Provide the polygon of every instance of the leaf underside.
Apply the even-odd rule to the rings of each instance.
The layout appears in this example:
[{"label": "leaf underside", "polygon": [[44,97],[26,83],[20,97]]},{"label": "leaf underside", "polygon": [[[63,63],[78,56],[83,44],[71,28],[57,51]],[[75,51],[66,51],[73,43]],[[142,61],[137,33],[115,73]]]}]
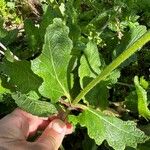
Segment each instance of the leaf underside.
[{"label": "leaf underside", "polygon": [[13,94],[12,96],[15,101],[15,102],[17,105],[17,106],[26,111],[34,115],[38,116],[42,116],[44,117],[49,116],[53,114],[57,113],[57,110],[55,106],[49,102],[43,101],[41,101],[36,98],[30,97],[25,94],[17,93],[18,94]]},{"label": "leaf underside", "polygon": [[81,126],[86,127],[87,127],[88,133],[88,134],[91,138],[95,140],[96,144],[100,145],[105,139],[108,143],[108,144],[116,150],[124,150],[126,146],[130,146],[131,147],[136,148],[137,144],[137,143],[141,143],[147,140],[148,138],[144,133],[137,128],[135,123],[131,121],[123,121],[115,117],[109,116],[104,115],[103,113],[89,108],[88,108],[84,111],[78,116],[69,116],[69,120],[75,124],[75,126],[78,122]]}]

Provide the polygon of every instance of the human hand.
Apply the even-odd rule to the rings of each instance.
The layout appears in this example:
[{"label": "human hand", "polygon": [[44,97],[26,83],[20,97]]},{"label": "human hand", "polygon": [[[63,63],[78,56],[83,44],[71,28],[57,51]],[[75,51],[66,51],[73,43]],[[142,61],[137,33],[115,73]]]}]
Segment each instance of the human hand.
[{"label": "human hand", "polygon": [[[65,135],[68,134],[72,133],[72,126],[68,123],[66,124],[62,121],[58,119],[54,119],[52,120],[47,118],[43,118],[32,115],[19,109],[16,109],[10,114],[0,120],[0,150],[50,150],[57,150],[60,146]],[[41,136],[34,142],[29,142],[25,140],[30,136],[33,136],[37,131],[38,130],[44,130]]]}]

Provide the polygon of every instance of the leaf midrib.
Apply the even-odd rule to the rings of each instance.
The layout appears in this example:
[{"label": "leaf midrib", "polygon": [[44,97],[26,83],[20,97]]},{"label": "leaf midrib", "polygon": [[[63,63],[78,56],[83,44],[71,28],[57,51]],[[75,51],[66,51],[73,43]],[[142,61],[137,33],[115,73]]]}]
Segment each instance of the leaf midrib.
[{"label": "leaf midrib", "polygon": [[[50,59],[49,57],[51,64],[52,62],[52,68],[54,72],[55,77],[58,83],[64,92],[65,96],[67,96],[68,100],[69,99],[69,95],[65,88],[64,87],[61,83],[57,75],[57,72],[56,72],[53,58],[52,51],[49,44],[48,43],[48,47],[50,51]],[[54,33],[51,38],[52,39],[55,35]],[[54,46],[54,50],[55,48],[57,46]]]},{"label": "leaf midrib", "polygon": [[[126,132],[124,133],[131,134],[132,136],[131,132],[127,132],[126,130],[123,130],[117,127],[113,124],[102,117],[90,109],[86,109],[95,115],[99,118],[103,120],[114,127],[121,131]],[[135,137],[140,137],[138,136],[132,135]]]}]

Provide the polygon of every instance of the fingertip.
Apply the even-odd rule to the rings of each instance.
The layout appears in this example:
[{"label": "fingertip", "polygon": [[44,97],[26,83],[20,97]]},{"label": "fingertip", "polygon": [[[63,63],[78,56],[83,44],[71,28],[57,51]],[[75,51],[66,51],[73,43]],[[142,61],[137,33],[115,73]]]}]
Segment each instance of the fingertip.
[{"label": "fingertip", "polygon": [[41,144],[48,145],[50,147],[52,147],[52,149],[57,149],[59,148],[66,133],[67,128],[65,123],[59,119],[54,119],[47,127],[42,134],[37,140],[38,143],[43,143]]},{"label": "fingertip", "polygon": [[63,132],[64,134],[67,129],[66,125],[62,120],[58,119],[54,119],[50,124],[48,127],[52,129],[56,132],[62,134]]}]

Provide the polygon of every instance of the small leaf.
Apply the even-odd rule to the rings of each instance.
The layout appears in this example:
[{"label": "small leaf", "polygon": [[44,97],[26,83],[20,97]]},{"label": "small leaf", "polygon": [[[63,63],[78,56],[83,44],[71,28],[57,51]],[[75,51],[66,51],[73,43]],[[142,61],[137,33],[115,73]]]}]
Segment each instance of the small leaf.
[{"label": "small leaf", "polygon": [[69,100],[70,98],[67,82],[67,71],[71,55],[70,55],[72,47],[72,41],[68,38],[69,31],[67,26],[63,24],[62,20],[57,18],[56,17],[53,21],[53,25],[52,23],[47,29],[47,31],[45,37],[45,43],[43,49],[42,54],[34,60],[32,62],[32,70],[38,75],[43,78],[44,81],[42,85],[40,86],[39,91],[43,96],[50,98],[53,102],[57,102],[58,100],[61,96],[66,96]]},{"label": "small leaf", "polygon": [[30,93],[29,95],[18,93],[17,94],[13,94],[12,96],[15,101],[15,102],[18,106],[19,107],[24,110],[28,112],[34,114],[32,115],[43,116],[49,116],[53,114],[57,113],[57,109],[56,109],[55,105],[51,104],[50,102],[42,101],[38,100],[38,96],[36,95],[34,94],[36,93]]},{"label": "small leaf", "polygon": [[81,58],[80,62],[81,64],[79,68],[79,74],[81,87],[83,88],[83,78],[86,77],[90,77],[95,78],[101,71],[100,69],[101,63],[98,50],[97,46],[94,42],[90,41],[89,41],[86,48],[84,49],[84,53],[82,57]]},{"label": "small leaf", "polygon": [[143,76],[140,78],[140,84],[144,89],[148,89],[149,85],[149,83],[145,80]]},{"label": "small leaf", "polygon": [[120,76],[120,72],[117,68],[116,70],[112,71],[109,76],[105,79],[105,83],[106,81],[108,85],[111,85],[116,84]]},{"label": "small leaf", "polygon": [[138,110],[139,114],[145,118],[146,119],[150,119],[150,110],[148,109],[147,94],[146,90],[140,85],[139,81],[138,76],[135,76],[134,79],[134,83],[135,85],[138,98]]},{"label": "small leaf", "polygon": [[1,82],[2,82],[0,78],[0,96],[1,94],[10,93],[10,91],[2,86]]},{"label": "small leaf", "polygon": [[108,143],[108,144],[116,150],[124,150],[126,146],[130,146],[131,147],[136,148],[137,144],[137,143],[141,143],[146,141],[148,138],[144,133],[137,128],[135,123],[131,121],[123,121],[115,117],[105,115],[101,112],[93,109],[88,108],[82,112],[79,116],[72,116],[74,115],[69,116],[69,121],[73,122],[73,124],[75,124],[79,123],[81,126],[86,127],[87,127],[89,137],[95,140],[96,144],[100,145],[105,139]]},{"label": "small leaf", "polygon": [[27,93],[32,90],[35,91],[37,91],[39,86],[42,84],[42,79],[37,76],[37,75],[33,73],[31,69],[31,65],[30,62],[26,61],[21,61],[13,62],[13,63],[6,60],[2,63],[0,63],[0,69],[2,72],[2,74],[7,76],[9,80],[7,81],[10,86],[13,87],[13,90],[22,92],[23,93]]}]

